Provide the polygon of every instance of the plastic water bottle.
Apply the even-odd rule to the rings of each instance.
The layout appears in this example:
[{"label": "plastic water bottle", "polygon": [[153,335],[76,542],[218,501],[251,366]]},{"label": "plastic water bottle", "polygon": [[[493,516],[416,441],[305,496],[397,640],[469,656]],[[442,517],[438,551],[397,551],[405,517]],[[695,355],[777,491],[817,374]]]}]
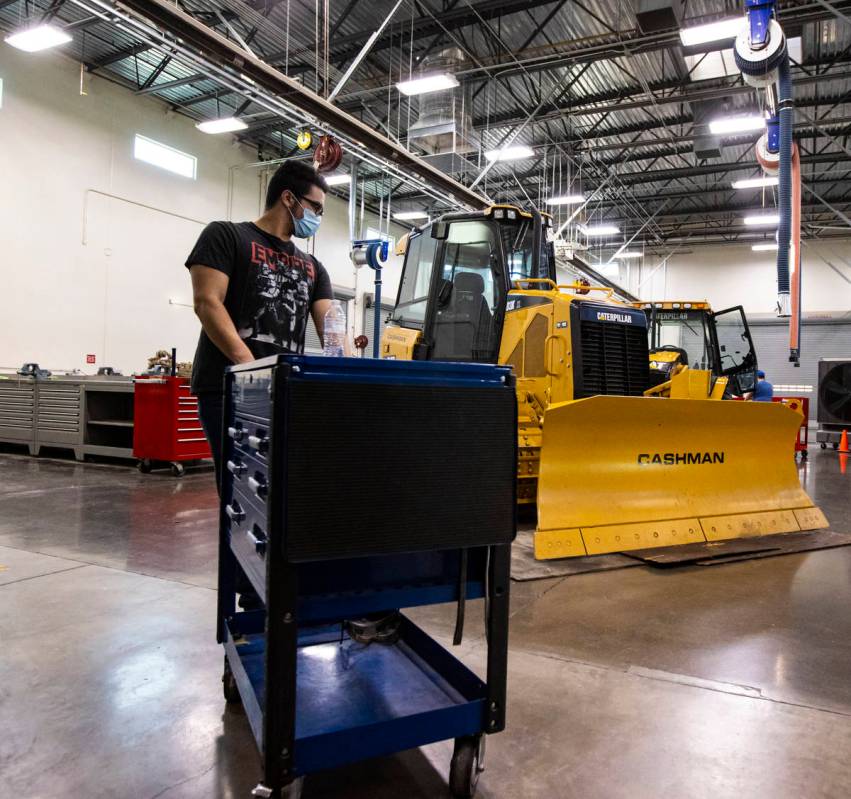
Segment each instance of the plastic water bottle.
[{"label": "plastic water bottle", "polygon": [[346,317],[340,301],[334,300],[325,315],[324,322],[324,343],[323,352],[325,356],[336,357],[344,357],[344,343],[346,328]]}]

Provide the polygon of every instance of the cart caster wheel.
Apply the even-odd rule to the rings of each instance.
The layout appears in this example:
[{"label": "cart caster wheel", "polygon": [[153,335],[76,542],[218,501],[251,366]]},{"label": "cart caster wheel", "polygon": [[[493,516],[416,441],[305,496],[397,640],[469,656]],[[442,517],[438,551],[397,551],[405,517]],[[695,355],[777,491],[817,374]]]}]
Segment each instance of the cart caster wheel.
[{"label": "cart caster wheel", "polygon": [[171,469],[172,475],[176,477],[180,477],[184,475],[185,471],[185,467],[180,463],[171,463]]},{"label": "cart caster wheel", "polygon": [[823,451],[824,450],[827,448],[827,444],[824,442],[823,441],[820,445],[820,447]]},{"label": "cart caster wheel", "polygon": [[137,465],[138,471],[146,475],[152,471],[152,465],[151,461],[147,459],[143,459],[138,462]]},{"label": "cart caster wheel", "polygon": [[804,451],[801,454],[801,460],[804,461],[808,461],[808,452]]},{"label": "cart caster wheel", "polygon": [[222,678],[224,698],[228,704],[235,704],[241,702],[241,698],[239,692],[234,676],[226,659],[225,660],[224,669]]},{"label": "cart caster wheel", "polygon": [[835,442],[833,445],[832,444],[834,450],[838,450],[839,444]]},{"label": "cart caster wheel", "polygon": [[456,738],[454,750],[450,766],[449,785],[453,799],[472,799],[475,795],[480,772],[480,736]]}]

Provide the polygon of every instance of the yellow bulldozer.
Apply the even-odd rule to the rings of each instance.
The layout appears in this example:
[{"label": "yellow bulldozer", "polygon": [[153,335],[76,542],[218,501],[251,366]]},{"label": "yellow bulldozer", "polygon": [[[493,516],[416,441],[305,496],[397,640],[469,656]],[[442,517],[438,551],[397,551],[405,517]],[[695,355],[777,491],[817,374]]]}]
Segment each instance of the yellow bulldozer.
[{"label": "yellow bulldozer", "polygon": [[[715,401],[717,379],[709,369],[686,368],[661,385],[651,385],[646,311],[615,299],[613,288],[557,284],[552,246],[547,241],[548,216],[512,206],[495,205],[483,211],[446,214],[409,235],[397,300],[380,345],[384,358],[501,363],[513,366],[518,404],[518,502],[538,506],[534,553],[538,559],[583,556],[814,529],[827,526],[826,518],[801,488],[792,454],[800,416],[778,404]],[[723,354],[741,360],[747,339],[731,325]]]}]

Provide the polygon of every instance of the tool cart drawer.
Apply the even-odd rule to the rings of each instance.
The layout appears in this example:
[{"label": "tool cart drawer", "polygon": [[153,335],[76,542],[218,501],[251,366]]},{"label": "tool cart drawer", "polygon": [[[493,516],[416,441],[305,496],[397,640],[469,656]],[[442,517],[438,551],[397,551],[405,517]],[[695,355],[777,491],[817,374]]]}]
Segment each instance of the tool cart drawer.
[{"label": "tool cart drawer", "polygon": [[267,471],[266,465],[261,459],[245,453],[233,452],[225,463],[226,479],[229,489],[223,509],[223,522],[228,526],[231,548],[261,598],[265,598],[266,574],[266,558],[268,542],[268,518],[266,500],[268,493]]},{"label": "tool cart drawer", "polygon": [[269,421],[248,417],[238,413],[232,423],[228,424],[226,432],[228,436],[233,442],[233,452],[239,457],[249,457],[261,462],[265,470],[269,451],[270,440],[269,435]]},{"label": "tool cart drawer", "polygon": [[258,512],[257,508],[242,495],[235,495],[225,506],[225,521],[228,531],[231,549],[261,600],[265,602],[266,586],[266,558],[269,544],[265,514]]}]

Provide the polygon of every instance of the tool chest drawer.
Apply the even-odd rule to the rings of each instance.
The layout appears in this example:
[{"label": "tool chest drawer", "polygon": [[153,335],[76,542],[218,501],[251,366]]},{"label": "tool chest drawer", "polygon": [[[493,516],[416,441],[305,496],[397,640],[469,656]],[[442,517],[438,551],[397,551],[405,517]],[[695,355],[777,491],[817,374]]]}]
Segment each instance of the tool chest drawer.
[{"label": "tool chest drawer", "polygon": [[39,383],[37,403],[39,438],[45,442],[66,440],[74,443],[79,437],[81,428],[82,390],[80,383]]},{"label": "tool chest drawer", "polygon": [[12,377],[0,380],[0,440],[18,443],[23,442],[30,442],[34,437],[35,413],[35,384],[31,378],[23,378]]}]

